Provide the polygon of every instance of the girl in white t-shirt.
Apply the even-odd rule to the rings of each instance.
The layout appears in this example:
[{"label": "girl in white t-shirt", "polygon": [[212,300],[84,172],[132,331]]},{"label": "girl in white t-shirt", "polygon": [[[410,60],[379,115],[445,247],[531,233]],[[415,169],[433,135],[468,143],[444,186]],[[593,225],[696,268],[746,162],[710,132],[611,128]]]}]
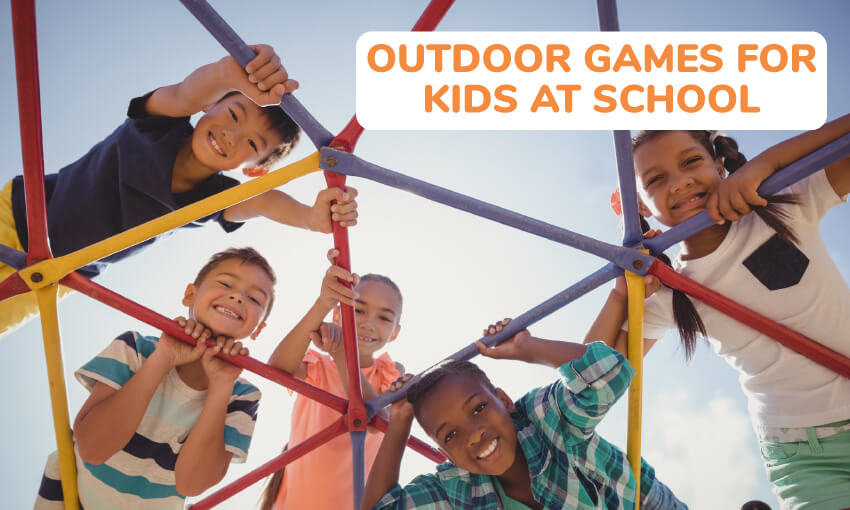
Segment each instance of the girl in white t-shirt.
[{"label": "girl in white t-shirt", "polygon": [[[670,228],[705,210],[716,224],[684,240],[673,266],[680,273],[850,358],[850,291],[820,238],[818,223],[828,209],[844,202],[850,189],[850,158],[845,158],[795,184],[779,196],[762,198],[755,192],[761,182],[781,168],[850,132],[850,114],[781,143],[747,162],[732,139],[714,131],[641,131],[632,141],[641,216],[650,216]],[[677,291],[663,287],[647,300],[644,326],[645,352],[669,329],[678,328],[687,359],[693,356],[697,336],[707,337],[716,352],[738,371],[771,483],[784,508],[831,509],[850,507],[850,380],[779,344],[770,338]],[[624,283],[618,281],[587,339],[617,337],[613,347],[625,353],[626,332],[606,336],[601,329],[624,323],[626,303]],[[656,277],[647,277],[648,291],[659,287]]]}]

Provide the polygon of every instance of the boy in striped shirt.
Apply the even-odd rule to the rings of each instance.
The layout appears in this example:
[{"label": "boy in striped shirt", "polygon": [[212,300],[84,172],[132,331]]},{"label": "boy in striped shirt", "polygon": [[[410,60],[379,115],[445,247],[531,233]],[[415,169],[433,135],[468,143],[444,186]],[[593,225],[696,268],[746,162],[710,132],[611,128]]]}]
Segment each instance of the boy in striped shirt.
[{"label": "boy in striped shirt", "polygon": [[[242,369],[214,357],[219,353],[231,355],[248,354],[238,340],[250,336],[254,339],[263,326],[274,299],[275,274],[266,260],[252,248],[231,249],[215,254],[187,287],[182,301],[189,309],[188,318],[179,317],[175,321],[198,342],[195,348],[162,332],[158,339],[127,331],[119,336],[103,351],[75,373],[78,380],[92,392],[73,422],[80,502],[83,508],[104,510],[121,509],[183,509],[186,496],[198,495],[224,478],[230,462],[245,462],[256,418],[260,391],[239,376]],[[64,508],[56,453],[50,456],[36,502],[35,509]]]},{"label": "boy in striped shirt", "polygon": [[[623,356],[599,341],[588,345],[535,338],[525,329],[492,349],[478,343],[482,355],[546,365],[557,368],[561,378],[551,385],[533,390],[515,402],[493,384],[477,366],[467,361],[448,361],[425,373],[391,409],[390,424],[369,477],[360,509],[465,509],[474,510],[579,509],[633,510],[637,496],[635,480],[625,454],[595,433],[596,426],[629,385],[634,372]],[[420,475],[404,487],[398,485],[399,465],[414,416],[450,461],[437,467],[437,473]],[[654,468],[641,460],[640,508],[647,510],[688,510],[655,476]],[[506,321],[490,328],[489,333],[499,332]]]}]

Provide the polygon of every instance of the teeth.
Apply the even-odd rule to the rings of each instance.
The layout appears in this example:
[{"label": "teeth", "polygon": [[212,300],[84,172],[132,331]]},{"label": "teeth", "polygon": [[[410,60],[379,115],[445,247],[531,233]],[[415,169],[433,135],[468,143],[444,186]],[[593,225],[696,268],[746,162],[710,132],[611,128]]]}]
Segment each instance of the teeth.
[{"label": "teeth", "polygon": [[217,305],[214,309],[219,312],[232,317],[236,319],[241,319],[241,317],[237,314],[231,310],[224,307],[218,306]]},{"label": "teeth", "polygon": [[374,342],[374,340],[370,338],[366,337],[359,336],[358,339],[358,340],[362,342],[369,343]]},{"label": "teeth", "polygon": [[213,147],[221,156],[225,156],[224,152],[220,147],[210,132],[208,139],[209,138],[210,142]]},{"label": "teeth", "polygon": [[487,448],[478,455],[477,459],[482,459],[488,456],[494,452],[496,448],[498,439],[494,439]]}]

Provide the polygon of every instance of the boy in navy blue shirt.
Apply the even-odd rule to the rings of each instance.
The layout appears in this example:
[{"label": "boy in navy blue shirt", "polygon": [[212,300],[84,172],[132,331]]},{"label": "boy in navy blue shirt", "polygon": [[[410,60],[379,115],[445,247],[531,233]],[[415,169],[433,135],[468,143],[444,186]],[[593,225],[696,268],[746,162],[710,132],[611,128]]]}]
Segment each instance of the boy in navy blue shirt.
[{"label": "boy in navy blue shirt", "polygon": [[[64,255],[240,184],[221,172],[245,166],[246,175],[258,175],[289,152],[298,141],[299,127],[277,106],[283,94],[293,92],[299,84],[289,78],[276,52],[268,45],[251,46],[257,55],[244,69],[230,56],[196,69],[180,83],[165,86],[130,102],[127,120],[80,159],[45,178],[46,200],[50,245],[54,256]],[[185,226],[198,226],[213,219],[227,232],[234,231],[247,219],[261,215],[283,224],[329,233],[332,219],[347,227],[356,224],[356,189],[320,191],[312,208],[277,190],[271,190]],[[0,190],[0,242],[23,252],[28,246],[23,180],[19,175]],[[6,335],[38,311],[33,295],[23,294],[0,303],[0,336]],[[107,264],[125,258],[153,242],[154,238],[109,256],[79,270],[84,276],[96,276]],[[0,264],[0,282],[15,270]],[[189,115],[205,111],[195,127],[190,124]]]}]

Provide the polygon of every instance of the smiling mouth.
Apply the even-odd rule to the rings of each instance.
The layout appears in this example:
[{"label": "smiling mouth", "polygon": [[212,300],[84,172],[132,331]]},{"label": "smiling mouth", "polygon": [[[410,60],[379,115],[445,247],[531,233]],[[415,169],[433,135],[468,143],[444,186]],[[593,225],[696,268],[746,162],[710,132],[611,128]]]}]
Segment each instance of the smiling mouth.
[{"label": "smiling mouth", "polygon": [[685,199],[675,203],[671,208],[675,210],[686,210],[695,208],[703,205],[707,194],[703,192],[690,196]]},{"label": "smiling mouth", "polygon": [[484,450],[479,453],[476,457],[477,460],[488,460],[494,453],[497,449],[499,441],[499,438],[494,438],[485,448]]},{"label": "smiling mouth", "polygon": [[214,307],[215,311],[223,315],[231,318],[235,320],[242,320],[242,318],[239,314],[232,310],[228,308],[219,305]]},{"label": "smiling mouth", "polygon": [[226,154],[221,148],[214,137],[210,131],[208,134],[208,140],[210,144],[216,153],[223,157],[226,157]]},{"label": "smiling mouth", "polygon": [[371,338],[362,336],[358,336],[358,341],[361,343],[365,343],[365,344],[378,342],[376,341],[378,340]]}]

